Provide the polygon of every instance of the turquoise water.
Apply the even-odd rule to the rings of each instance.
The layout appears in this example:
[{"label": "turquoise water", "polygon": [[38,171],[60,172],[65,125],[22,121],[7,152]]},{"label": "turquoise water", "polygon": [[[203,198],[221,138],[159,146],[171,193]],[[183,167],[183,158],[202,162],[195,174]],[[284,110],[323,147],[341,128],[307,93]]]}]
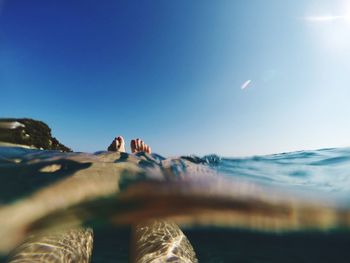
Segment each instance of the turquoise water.
[{"label": "turquoise water", "polygon": [[[211,155],[202,157],[186,156],[169,160],[172,176],[184,176],[188,170],[197,177],[205,173],[213,177],[226,177],[239,181],[251,183],[260,186],[299,192],[303,194],[313,193],[313,198],[332,198],[343,208],[349,207],[350,175],[350,148],[335,148],[310,151],[303,151],[270,155],[239,158],[230,158]],[[199,262],[350,262],[350,253],[348,247],[350,243],[350,234],[347,227],[330,228],[326,230],[318,229],[304,230],[288,232],[270,231],[228,226],[204,226],[183,227],[183,230],[196,252]],[[81,154],[24,149],[16,147],[0,147],[0,205],[0,213],[2,208],[34,195],[40,190],[54,185],[91,166],[90,161],[85,163],[74,161],[67,158]],[[98,221],[85,221],[84,226],[94,227],[94,246],[92,258],[92,262],[125,262],[129,261],[131,230],[129,226],[113,226],[102,219],[109,216],[97,213],[105,211],[100,207],[91,213],[101,217]],[[148,173],[150,168],[158,167],[165,158],[154,154],[152,159],[142,159],[139,165]],[[48,175],[42,168],[53,163],[63,168]],[[125,154],[121,156],[118,162],[128,162],[129,155]],[[4,262],[7,255],[3,255]],[[102,202],[102,206],[108,204]]]}]

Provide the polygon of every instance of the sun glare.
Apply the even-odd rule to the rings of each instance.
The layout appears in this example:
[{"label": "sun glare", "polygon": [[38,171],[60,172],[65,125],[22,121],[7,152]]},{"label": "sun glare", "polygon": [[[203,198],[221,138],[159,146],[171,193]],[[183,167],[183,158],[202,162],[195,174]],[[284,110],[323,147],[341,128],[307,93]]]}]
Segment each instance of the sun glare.
[{"label": "sun glare", "polygon": [[345,16],[308,16],[310,17],[305,17],[305,20],[315,22],[324,22],[329,21],[340,20],[345,19]]},{"label": "sun glare", "polygon": [[304,20],[311,22],[326,22],[339,21],[348,22],[350,25],[350,4],[346,2],[345,4],[339,6],[339,11],[338,11],[334,14],[329,14],[329,12],[326,12],[326,14],[319,14],[311,15],[304,17]]},{"label": "sun glare", "polygon": [[[347,2],[343,2],[343,4],[334,4],[334,6],[328,6],[328,11],[326,6],[317,8],[313,7],[308,10],[309,15],[304,16],[303,20],[309,25],[310,33],[316,37],[315,39],[320,47],[329,49],[334,54],[341,54],[350,47],[350,4]],[[333,7],[331,12],[330,7]]]}]

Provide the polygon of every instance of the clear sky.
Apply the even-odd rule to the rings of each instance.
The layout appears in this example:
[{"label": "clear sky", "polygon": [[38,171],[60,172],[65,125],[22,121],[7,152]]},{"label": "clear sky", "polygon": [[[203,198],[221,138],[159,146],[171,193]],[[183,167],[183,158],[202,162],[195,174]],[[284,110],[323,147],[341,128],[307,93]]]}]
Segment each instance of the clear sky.
[{"label": "clear sky", "polygon": [[91,152],[104,149],[115,135],[123,135],[128,140],[141,136],[158,153],[165,155],[194,154],[200,155],[214,153],[226,156],[249,155],[328,147],[350,146],[350,3],[346,0],[217,0],[175,0],[128,1],[104,0],[0,0],[0,117],[29,117],[42,120],[49,124],[58,139],[75,150]]}]

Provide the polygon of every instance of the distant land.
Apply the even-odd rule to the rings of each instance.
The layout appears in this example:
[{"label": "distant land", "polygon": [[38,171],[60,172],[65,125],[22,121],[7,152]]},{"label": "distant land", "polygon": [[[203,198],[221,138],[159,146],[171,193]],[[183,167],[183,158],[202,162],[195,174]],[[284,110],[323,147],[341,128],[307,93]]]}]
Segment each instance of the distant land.
[{"label": "distant land", "polygon": [[71,152],[72,150],[68,147],[59,142],[56,138],[52,136],[50,127],[45,123],[41,121],[35,120],[28,118],[0,118],[0,142],[10,143],[15,144],[24,145],[37,148],[47,150],[57,150],[65,152]]}]

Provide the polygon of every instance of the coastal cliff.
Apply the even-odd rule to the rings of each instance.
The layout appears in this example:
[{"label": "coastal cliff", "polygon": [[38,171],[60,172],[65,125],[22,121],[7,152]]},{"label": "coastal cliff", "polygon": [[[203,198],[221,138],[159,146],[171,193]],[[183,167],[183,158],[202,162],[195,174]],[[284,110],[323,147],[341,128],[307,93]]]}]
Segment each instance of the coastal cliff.
[{"label": "coastal cliff", "polygon": [[18,119],[16,118],[0,118],[0,142],[12,143],[13,144],[25,145],[36,148],[40,149],[51,150],[59,150],[65,152],[71,152],[72,150],[58,141],[53,135],[52,137],[51,130],[47,124],[41,121],[25,118]]}]

